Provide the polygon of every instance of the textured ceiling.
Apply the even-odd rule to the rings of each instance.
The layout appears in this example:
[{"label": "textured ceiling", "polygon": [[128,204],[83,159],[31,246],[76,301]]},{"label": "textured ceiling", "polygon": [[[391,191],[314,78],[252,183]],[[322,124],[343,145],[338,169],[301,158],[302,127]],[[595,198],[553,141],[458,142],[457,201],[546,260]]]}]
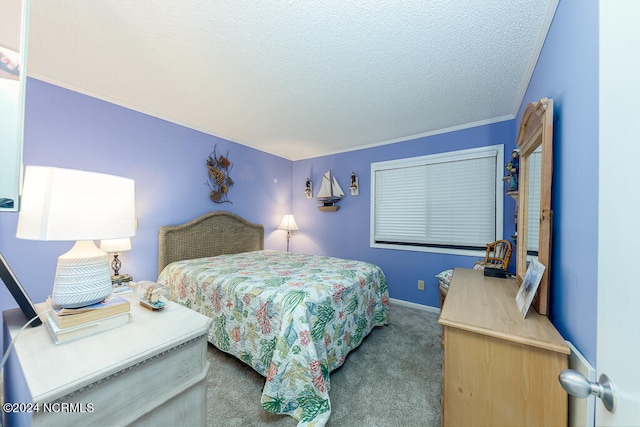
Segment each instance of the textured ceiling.
[{"label": "textured ceiling", "polygon": [[250,1],[100,0],[31,0],[28,58],[28,74],[33,77],[286,158],[296,160],[372,146],[513,118],[518,110],[559,0],[424,0],[420,1],[380,0],[360,1],[328,0]]}]

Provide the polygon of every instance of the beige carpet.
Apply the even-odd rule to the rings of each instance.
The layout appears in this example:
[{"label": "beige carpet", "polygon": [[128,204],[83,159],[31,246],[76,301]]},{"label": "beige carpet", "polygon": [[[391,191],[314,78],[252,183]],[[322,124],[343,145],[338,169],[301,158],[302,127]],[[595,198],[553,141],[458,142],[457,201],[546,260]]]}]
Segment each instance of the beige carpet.
[{"label": "beige carpet", "polygon": [[[330,379],[330,394],[332,413],[327,426],[336,427],[345,426],[440,426],[441,416],[442,352],[440,337],[441,329],[437,322],[437,314],[400,305],[391,304],[390,325],[374,329],[358,348],[350,353],[344,365],[332,373]],[[269,414],[261,408],[260,401],[264,378],[232,356],[226,354],[209,345],[208,353],[211,365],[208,377],[208,425],[226,427],[267,426],[296,426],[297,421],[289,416]]]}]

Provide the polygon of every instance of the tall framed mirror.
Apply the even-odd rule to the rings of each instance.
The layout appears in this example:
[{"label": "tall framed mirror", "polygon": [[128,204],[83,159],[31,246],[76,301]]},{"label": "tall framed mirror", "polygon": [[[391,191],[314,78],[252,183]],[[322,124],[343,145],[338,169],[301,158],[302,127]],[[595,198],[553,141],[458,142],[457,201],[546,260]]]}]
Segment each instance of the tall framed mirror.
[{"label": "tall framed mirror", "polygon": [[526,106],[519,129],[516,144],[520,151],[518,190],[516,269],[517,284],[522,284],[530,259],[536,259],[546,267],[533,303],[536,310],[543,315],[548,315],[549,286],[551,251],[551,224],[552,220],[551,201],[551,192],[553,161],[553,99],[543,98],[537,102],[532,102]]},{"label": "tall framed mirror", "polygon": [[29,4],[29,0],[0,0],[0,211],[17,211],[19,207],[19,197],[22,171],[23,133],[26,80],[26,64],[27,28]]}]

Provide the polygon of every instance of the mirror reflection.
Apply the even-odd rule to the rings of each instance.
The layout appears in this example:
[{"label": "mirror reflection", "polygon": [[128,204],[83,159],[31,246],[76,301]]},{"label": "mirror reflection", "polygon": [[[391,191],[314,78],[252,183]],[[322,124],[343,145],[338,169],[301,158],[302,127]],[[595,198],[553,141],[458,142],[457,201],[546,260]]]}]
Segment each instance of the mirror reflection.
[{"label": "mirror reflection", "polygon": [[540,218],[540,200],[541,178],[542,167],[541,162],[542,146],[539,146],[529,157],[528,184],[529,197],[528,197],[527,243],[527,253],[528,261],[538,258],[539,244]]},{"label": "mirror reflection", "polygon": [[0,210],[18,210],[20,180],[22,165],[22,152],[24,99],[26,79],[25,65],[26,53],[26,19],[28,7],[28,0],[0,0],[0,154]]}]

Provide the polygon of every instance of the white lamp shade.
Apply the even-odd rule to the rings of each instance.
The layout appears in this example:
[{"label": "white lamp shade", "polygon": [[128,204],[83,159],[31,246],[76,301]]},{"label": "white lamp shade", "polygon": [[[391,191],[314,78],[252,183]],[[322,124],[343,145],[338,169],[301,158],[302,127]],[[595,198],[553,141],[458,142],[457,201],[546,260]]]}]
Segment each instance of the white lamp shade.
[{"label": "white lamp shade", "polygon": [[282,220],[279,226],[278,227],[279,230],[285,230],[290,231],[299,229],[292,214],[288,214],[284,215]]},{"label": "white lamp shade", "polygon": [[105,252],[112,253],[119,253],[131,250],[132,246],[131,245],[131,238],[123,238],[121,239],[114,239],[102,240],[100,244],[100,249]]},{"label": "white lamp shade", "polygon": [[100,173],[41,166],[26,166],[16,237],[25,239],[44,240],[77,241],[71,250],[59,257],[51,296],[52,304],[67,308],[80,307],[101,301],[112,292],[108,254],[94,246],[94,240],[127,238],[135,235],[135,201],[134,180]]},{"label": "white lamp shade", "polygon": [[26,166],[25,176],[16,236],[22,239],[67,241],[109,239],[135,236],[135,199],[134,180],[126,178],[93,172],[40,166]]}]

